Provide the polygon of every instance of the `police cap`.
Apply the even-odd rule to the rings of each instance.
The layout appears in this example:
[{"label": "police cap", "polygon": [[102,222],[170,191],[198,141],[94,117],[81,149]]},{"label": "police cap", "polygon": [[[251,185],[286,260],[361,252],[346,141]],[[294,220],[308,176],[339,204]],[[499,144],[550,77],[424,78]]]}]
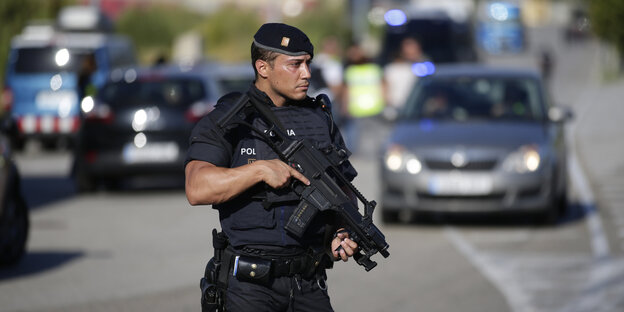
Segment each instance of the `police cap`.
[{"label": "police cap", "polygon": [[306,34],[297,28],[292,26],[280,23],[267,23],[262,25],[254,36],[254,44],[260,48],[292,56],[296,56],[308,54],[312,57],[313,55],[313,46]]}]

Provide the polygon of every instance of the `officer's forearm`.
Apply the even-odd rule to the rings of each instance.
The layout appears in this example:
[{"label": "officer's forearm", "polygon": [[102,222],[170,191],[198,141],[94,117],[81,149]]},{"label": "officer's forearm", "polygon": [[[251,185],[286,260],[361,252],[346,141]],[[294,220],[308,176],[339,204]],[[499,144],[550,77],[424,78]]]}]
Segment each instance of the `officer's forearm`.
[{"label": "officer's forearm", "polygon": [[235,168],[228,168],[218,167],[210,163],[199,161],[192,161],[185,167],[186,180],[185,185],[186,195],[188,200],[191,205],[202,205],[217,204],[225,202],[235,197],[262,180],[257,168],[251,165],[247,165]]}]

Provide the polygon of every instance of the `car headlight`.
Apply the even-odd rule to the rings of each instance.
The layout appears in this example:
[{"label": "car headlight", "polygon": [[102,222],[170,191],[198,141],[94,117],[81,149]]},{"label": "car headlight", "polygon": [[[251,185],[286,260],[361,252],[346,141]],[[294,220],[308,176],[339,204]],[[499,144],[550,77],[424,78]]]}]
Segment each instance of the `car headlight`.
[{"label": "car headlight", "polygon": [[521,173],[534,172],[538,170],[540,166],[541,162],[541,157],[539,152],[536,146],[532,145],[525,145],[510,154],[505,160],[503,164],[503,168],[508,171],[512,172]]},{"label": "car headlight", "polygon": [[399,172],[404,170],[412,174],[416,174],[420,173],[422,169],[422,165],[419,159],[414,155],[405,151],[403,148],[395,146],[388,149],[384,159],[386,168],[394,172]]}]

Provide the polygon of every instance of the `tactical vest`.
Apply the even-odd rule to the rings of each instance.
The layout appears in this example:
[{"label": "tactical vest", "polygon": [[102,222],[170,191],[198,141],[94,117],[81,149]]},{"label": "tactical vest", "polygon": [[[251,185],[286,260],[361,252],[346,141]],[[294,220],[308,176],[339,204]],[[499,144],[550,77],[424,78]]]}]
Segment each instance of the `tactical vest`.
[{"label": "tactical vest", "polygon": [[[221,223],[223,230],[229,238],[232,245],[239,246],[251,244],[287,245],[307,245],[308,241],[313,242],[323,238],[325,221],[322,216],[312,223],[303,238],[299,240],[287,234],[283,228],[298,203],[299,197],[288,187],[276,190],[263,183],[260,183],[230,201],[215,206],[219,211]],[[300,106],[275,107],[271,108],[284,127],[288,135],[298,139],[303,138],[307,139],[320,148],[329,147],[332,143],[328,117],[320,106],[312,104]],[[242,125],[240,125],[226,134],[226,140],[232,143],[233,147],[230,167],[233,168],[248,164],[258,160],[268,160],[278,158],[277,154],[270,147],[260,136]],[[246,121],[261,132],[268,128],[265,122],[256,115],[248,116]]]}]

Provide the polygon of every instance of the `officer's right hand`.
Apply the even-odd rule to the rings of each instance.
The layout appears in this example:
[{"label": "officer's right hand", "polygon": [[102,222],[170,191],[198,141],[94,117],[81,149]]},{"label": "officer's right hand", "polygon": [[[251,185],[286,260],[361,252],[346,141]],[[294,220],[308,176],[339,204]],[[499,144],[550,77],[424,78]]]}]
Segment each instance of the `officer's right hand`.
[{"label": "officer's right hand", "polygon": [[273,188],[282,188],[289,185],[291,178],[295,178],[308,186],[311,182],[302,174],[279,159],[273,159],[271,160],[257,160],[252,164],[261,168],[262,180],[267,184]]}]

